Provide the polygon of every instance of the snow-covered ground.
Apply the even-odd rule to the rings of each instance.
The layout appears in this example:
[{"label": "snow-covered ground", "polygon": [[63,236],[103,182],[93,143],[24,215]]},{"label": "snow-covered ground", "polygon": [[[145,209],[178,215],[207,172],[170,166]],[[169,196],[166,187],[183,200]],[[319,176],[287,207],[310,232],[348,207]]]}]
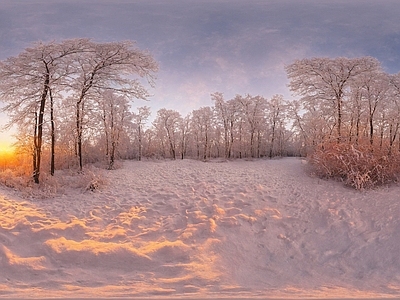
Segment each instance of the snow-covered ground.
[{"label": "snow-covered ground", "polygon": [[308,175],[307,167],[301,159],[287,158],[278,160],[233,161],[226,162],[170,161],[124,162],[123,168],[103,173],[108,184],[93,193],[66,189],[64,195],[55,198],[23,200],[11,191],[4,188],[0,189],[0,298],[17,297],[185,297],[189,298],[214,297],[285,297],[289,298],[304,297],[400,297],[400,186],[395,186],[360,192],[344,187],[340,182],[326,181]]}]

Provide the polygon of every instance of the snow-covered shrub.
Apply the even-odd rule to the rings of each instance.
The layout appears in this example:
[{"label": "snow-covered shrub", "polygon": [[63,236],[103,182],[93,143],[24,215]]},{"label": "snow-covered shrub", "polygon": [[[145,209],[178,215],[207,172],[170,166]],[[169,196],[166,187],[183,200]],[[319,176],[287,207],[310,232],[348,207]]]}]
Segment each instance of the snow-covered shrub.
[{"label": "snow-covered shrub", "polygon": [[91,166],[87,166],[82,173],[76,169],[58,170],[53,177],[49,173],[43,172],[40,176],[40,184],[34,184],[30,174],[21,174],[15,170],[8,169],[4,171],[0,171],[0,184],[13,189],[19,193],[24,198],[50,198],[62,194],[66,194],[73,190],[80,190],[81,192],[90,191],[95,191],[100,189],[107,184],[107,182],[103,174],[104,170]]},{"label": "snow-covered shrub", "polygon": [[89,191],[93,191],[97,190],[103,185],[103,181],[101,177],[92,172],[88,173],[84,178],[85,178],[87,182],[85,189],[85,190]]},{"label": "snow-covered shrub", "polygon": [[343,180],[345,184],[360,190],[360,189],[371,188],[375,186],[396,181],[400,173],[400,153],[394,150],[389,152],[388,147],[372,146],[368,143],[360,143],[356,145],[348,143],[326,142],[317,147],[314,152],[310,157],[310,162],[316,174],[319,176],[327,178],[335,178]]},{"label": "snow-covered shrub", "polygon": [[31,168],[31,164],[26,163],[25,157],[20,155],[14,155],[12,156],[6,156],[0,158],[0,184],[13,189],[18,190],[22,190],[27,188],[30,184],[32,171]]},{"label": "snow-covered shrub", "polygon": [[0,171],[0,184],[1,184],[7,187],[19,190],[19,189],[26,188],[29,184],[29,178],[23,174],[22,174],[16,170],[8,169],[7,169],[3,171]]}]

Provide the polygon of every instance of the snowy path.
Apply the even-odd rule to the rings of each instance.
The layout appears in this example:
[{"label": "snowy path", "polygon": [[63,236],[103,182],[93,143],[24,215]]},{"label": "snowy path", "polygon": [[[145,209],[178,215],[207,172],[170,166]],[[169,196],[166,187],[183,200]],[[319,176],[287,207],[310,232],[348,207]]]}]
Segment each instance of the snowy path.
[{"label": "snowy path", "polygon": [[400,188],[396,186],[365,192],[359,192],[343,187],[340,183],[309,177],[301,160],[288,158],[279,160],[233,161],[224,163],[191,161],[125,162],[124,168],[104,173],[109,184],[100,191],[83,193],[70,191],[54,199],[22,201],[5,190],[6,197],[0,197],[0,297],[86,296],[199,297],[205,296],[254,297],[400,297]]}]

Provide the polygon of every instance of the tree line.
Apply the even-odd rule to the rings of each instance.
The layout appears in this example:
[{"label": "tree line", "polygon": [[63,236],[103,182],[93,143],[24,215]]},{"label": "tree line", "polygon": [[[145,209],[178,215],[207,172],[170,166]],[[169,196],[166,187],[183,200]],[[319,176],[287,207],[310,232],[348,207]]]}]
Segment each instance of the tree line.
[{"label": "tree line", "polygon": [[295,124],[298,131],[302,136],[304,145],[312,149],[317,144],[334,139],[340,142],[347,142],[357,144],[362,140],[368,139],[371,146],[378,143],[381,148],[386,142],[392,150],[396,140],[400,148],[399,130],[400,120],[400,73],[392,75],[385,72],[377,59],[370,57],[360,58],[337,58],[333,59],[325,58],[317,58],[298,60],[285,68],[290,80],[289,88],[297,95],[302,97],[293,103],[297,108],[295,115]]},{"label": "tree line", "polygon": [[[293,135],[290,130],[288,114],[289,103],[280,95],[275,95],[269,100],[261,96],[239,95],[230,100],[224,99],[223,93],[217,92],[210,95],[214,105],[202,107],[194,110],[186,116],[182,116],[177,110],[160,109],[150,127],[141,134],[137,131],[137,143],[145,156],[153,156],[172,159],[189,157],[201,160],[207,160],[211,158],[254,158],[293,155],[297,155],[292,147]],[[137,122],[135,127],[140,128]],[[141,159],[141,153],[137,158]],[[136,153],[134,149],[131,153]]]},{"label": "tree line", "polygon": [[151,110],[145,105],[132,112],[130,104],[133,99],[146,99],[150,96],[147,87],[153,87],[158,64],[148,52],[138,49],[133,42],[96,43],[89,39],[74,39],[59,42],[37,43],[16,56],[0,62],[0,96],[5,105],[4,110],[9,116],[9,126],[17,126],[18,148],[29,154],[31,158],[34,182],[39,183],[41,169],[53,175],[56,169],[75,167],[82,171],[84,164],[105,161],[109,169],[114,168],[115,159],[169,158],[174,159],[192,158],[203,160],[214,158],[253,158],[283,156],[306,156],[314,151],[317,146],[329,142],[357,144],[367,140],[371,147],[386,147],[390,153],[400,150],[399,126],[400,114],[400,74],[390,75],[385,72],[377,59],[371,57],[351,58],[314,58],[297,60],[286,67],[290,89],[299,99],[288,101],[278,94],[268,99],[261,96],[237,95],[231,99],[226,99],[221,91],[211,94],[212,106],[201,107],[184,116],[175,110],[159,109],[150,125]]}]

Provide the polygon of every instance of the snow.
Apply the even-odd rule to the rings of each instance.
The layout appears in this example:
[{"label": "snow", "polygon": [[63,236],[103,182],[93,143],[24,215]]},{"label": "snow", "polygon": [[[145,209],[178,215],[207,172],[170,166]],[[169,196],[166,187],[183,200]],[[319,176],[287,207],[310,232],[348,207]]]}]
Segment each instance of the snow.
[{"label": "snow", "polygon": [[83,297],[107,297],[202,298],[206,297],[293,298],[312,297],[359,298],[400,297],[400,186],[394,186],[359,192],[334,181],[327,181],[311,176],[304,161],[294,158],[276,160],[230,161],[211,161],[206,163],[192,160],[160,161],[125,161],[122,168],[101,174],[107,183],[93,192],[63,187],[63,195],[46,199],[21,199],[16,192],[4,187],[0,189],[0,298]]}]

